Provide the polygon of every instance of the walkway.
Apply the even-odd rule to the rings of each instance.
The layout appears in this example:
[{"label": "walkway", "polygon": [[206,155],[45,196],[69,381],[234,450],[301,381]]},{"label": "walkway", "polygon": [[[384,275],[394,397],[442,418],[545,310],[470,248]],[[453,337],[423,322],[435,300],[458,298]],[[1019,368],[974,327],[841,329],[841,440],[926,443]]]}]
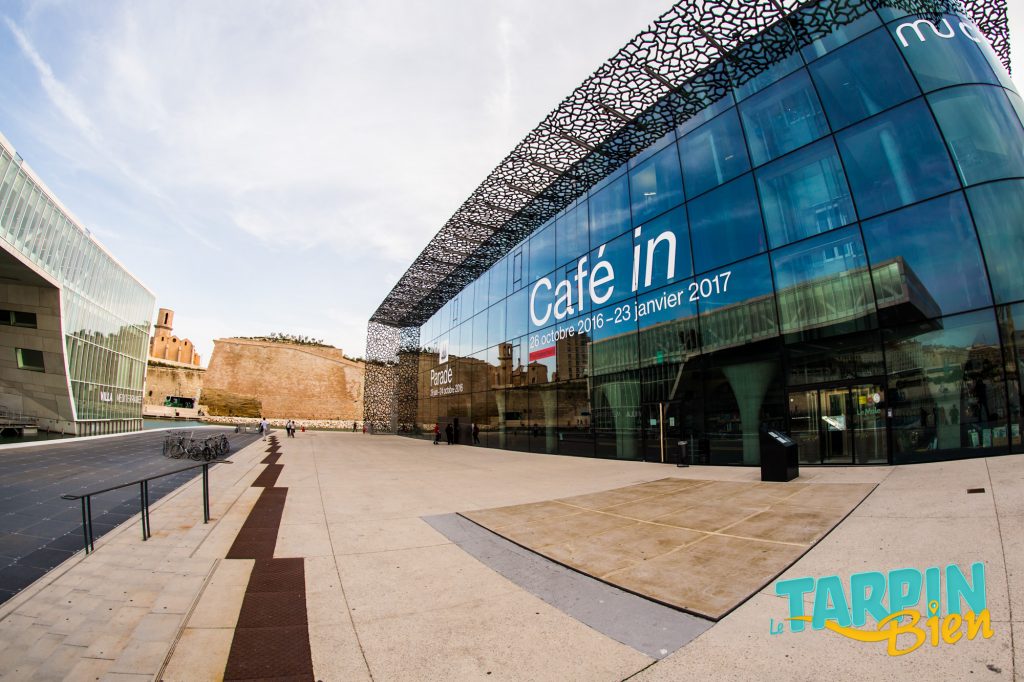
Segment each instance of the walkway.
[{"label": "walkway", "polygon": [[[83,548],[80,502],[60,499],[63,494],[79,494],[182,468],[191,462],[164,458],[161,453],[165,430],[122,435],[46,441],[23,445],[0,447],[0,604]],[[139,513],[139,493],[136,486],[99,495],[92,502],[94,533],[98,538]],[[198,475],[198,470],[173,475],[153,481],[148,488],[151,501],[156,501]],[[234,434],[233,430],[204,428],[198,432],[207,435],[226,433],[234,451],[257,439],[253,435]]]},{"label": "walkway", "polygon": [[[458,679],[675,680],[685,678],[772,679],[892,679],[910,675],[946,679],[1013,679],[1014,670],[1024,670],[1024,456],[895,468],[805,469],[804,482],[879,484],[837,528],[799,560],[783,577],[841,575],[863,571],[985,562],[994,637],[923,648],[900,658],[887,657],[883,644],[853,642],[827,630],[771,636],[769,626],[787,616],[786,602],[767,587],[688,644],[660,660],[587,626],[481,562],[422,519],[426,517],[564,498],[670,477],[752,482],[756,470],[708,467],[681,469],[661,465],[505,452],[362,434],[306,433],[289,440],[280,433],[281,456],[276,464],[263,464],[268,445],[257,442],[211,473],[214,521],[202,525],[199,487],[195,480],[153,506],[153,540],[142,543],[135,519],[102,538],[94,555],[73,558],[0,608],[0,668],[8,679],[129,679],[205,680],[259,674],[259,670],[231,668],[242,629],[252,638],[260,627],[305,627],[313,675],[304,679],[332,680]],[[287,614],[288,623],[265,619],[274,598],[250,595],[284,591],[305,595],[305,615]],[[274,531],[272,559],[236,558],[248,519],[253,548]],[[302,585],[295,584],[296,561],[280,563],[282,584],[258,574],[258,562],[301,559]],[[279,513],[257,501],[273,489],[284,501]]]}]

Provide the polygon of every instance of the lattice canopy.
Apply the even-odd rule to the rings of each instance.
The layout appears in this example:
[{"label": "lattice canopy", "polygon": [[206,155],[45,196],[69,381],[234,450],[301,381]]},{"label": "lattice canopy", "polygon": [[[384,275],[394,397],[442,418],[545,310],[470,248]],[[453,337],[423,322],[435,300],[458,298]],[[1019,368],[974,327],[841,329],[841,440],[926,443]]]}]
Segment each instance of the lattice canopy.
[{"label": "lattice canopy", "polygon": [[962,13],[972,18],[989,40],[1000,60],[1009,70],[1009,48],[1006,0],[840,0],[804,2],[797,0],[681,0],[625,46],[571,93],[495,168],[433,238],[373,314],[371,322],[393,327],[417,327],[530,233],[619,166],[687,118],[798,49],[877,8],[886,7],[926,16],[942,12]]}]

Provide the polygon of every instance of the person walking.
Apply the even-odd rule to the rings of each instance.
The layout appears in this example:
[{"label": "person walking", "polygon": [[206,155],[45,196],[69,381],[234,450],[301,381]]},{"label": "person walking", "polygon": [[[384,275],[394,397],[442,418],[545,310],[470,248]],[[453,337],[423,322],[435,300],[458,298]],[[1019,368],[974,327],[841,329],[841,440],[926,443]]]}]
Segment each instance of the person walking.
[{"label": "person walking", "polygon": [[448,446],[449,445],[453,444],[454,440],[454,430],[452,424],[448,423],[446,426],[445,430],[447,442]]},{"label": "person walking", "polygon": [[480,431],[478,424],[474,422],[472,425],[472,433],[473,441],[474,445],[479,445],[480,443],[479,435]]},{"label": "person walking", "polygon": [[260,424],[260,431],[263,437],[263,440],[267,440],[267,436],[269,435],[269,423],[265,417],[262,417]]},{"label": "person walking", "polygon": [[440,435],[440,429],[439,424],[435,422],[434,430],[434,437],[433,444],[438,446]]}]

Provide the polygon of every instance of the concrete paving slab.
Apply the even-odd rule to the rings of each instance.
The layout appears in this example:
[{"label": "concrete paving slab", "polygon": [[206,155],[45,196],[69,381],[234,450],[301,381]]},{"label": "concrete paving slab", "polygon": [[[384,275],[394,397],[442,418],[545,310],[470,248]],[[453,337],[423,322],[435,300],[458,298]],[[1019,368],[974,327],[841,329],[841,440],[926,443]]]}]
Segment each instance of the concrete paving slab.
[{"label": "concrete paving slab", "polygon": [[537,680],[621,680],[648,665],[652,659],[591,629],[538,599],[520,591],[465,602],[457,605],[391,618],[366,622],[356,621],[374,680],[400,680],[532,679]]},{"label": "concrete paving slab", "polygon": [[356,519],[343,523],[333,523],[329,527],[334,552],[339,555],[369,553],[417,547],[433,546],[446,543],[446,539],[418,517],[391,519]]},{"label": "concrete paving slab", "polygon": [[[660,602],[713,619],[719,619],[785,569],[831,529],[873,490],[875,484],[787,483],[667,479],[535,504],[465,512],[463,516],[551,559]],[[575,514],[565,514],[565,506],[580,510]]]},{"label": "concrete paving slab", "polygon": [[710,621],[680,612],[631,594],[545,559],[458,515],[429,516],[425,520],[464,550],[524,589],[590,627],[655,659],[660,659],[692,640],[712,625]]}]

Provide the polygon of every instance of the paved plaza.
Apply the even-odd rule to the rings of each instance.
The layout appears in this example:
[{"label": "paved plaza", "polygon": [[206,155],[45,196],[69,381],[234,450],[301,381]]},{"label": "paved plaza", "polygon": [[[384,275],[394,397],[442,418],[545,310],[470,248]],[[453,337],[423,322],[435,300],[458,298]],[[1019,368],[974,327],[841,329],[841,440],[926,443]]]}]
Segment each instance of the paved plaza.
[{"label": "paved plaza", "polygon": [[[428,441],[347,433],[310,432],[272,442],[257,441],[211,472],[212,522],[202,524],[199,481],[189,482],[152,506],[152,540],[142,543],[136,517],[101,538],[93,555],[77,554],[0,607],[0,667],[5,679],[294,679],[343,680],[457,679],[606,680],[750,679],[851,680],[923,677],[938,679],[1012,679],[1024,666],[1024,457],[1006,457],[900,467],[803,469],[798,488],[850,486],[870,491],[846,518],[783,573],[780,579],[857,573],[984,562],[993,636],[922,648],[900,657],[887,656],[884,643],[857,642],[824,629],[772,635],[772,624],[787,617],[787,602],[768,584],[723,618],[695,627],[579,581],[588,579],[494,535],[465,519],[476,511],[574,498],[666,479],[680,490],[723,483],[757,483],[757,469],[672,466],[431,445]],[[661,637],[659,650],[622,632],[656,625],[663,630],[690,628],[687,637]],[[678,584],[692,590],[696,578],[683,573]]]}]

